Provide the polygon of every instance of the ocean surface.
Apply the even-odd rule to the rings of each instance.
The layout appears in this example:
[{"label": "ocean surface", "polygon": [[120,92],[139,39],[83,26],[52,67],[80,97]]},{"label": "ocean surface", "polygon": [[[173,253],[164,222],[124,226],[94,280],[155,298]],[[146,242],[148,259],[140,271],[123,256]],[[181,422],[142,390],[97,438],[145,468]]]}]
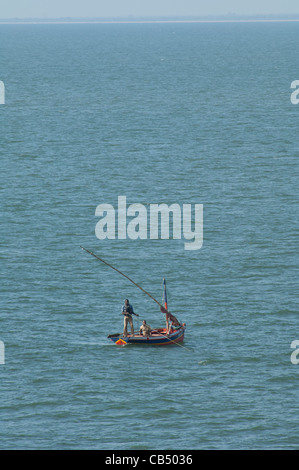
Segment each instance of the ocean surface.
[{"label": "ocean surface", "polygon": [[[1,287],[0,340],[5,344],[5,364],[0,365],[0,449],[170,449],[299,449],[298,364],[291,363],[292,341],[299,340],[298,309],[299,216],[298,210],[299,145],[298,141],[299,107],[291,103],[291,83],[299,78],[299,23],[221,24],[132,24],[0,25],[0,80],[5,84],[5,104],[0,106]],[[117,208],[118,196],[125,196],[129,204],[203,204],[203,244],[201,250],[184,250],[184,239],[98,239],[95,234],[97,205],[105,203]],[[121,306],[128,297],[136,312],[152,326],[165,326],[159,307],[130,282],[80,249],[82,244],[129,276],[161,302],[163,276],[167,280],[169,310],[188,326],[182,346],[157,347],[115,346],[106,335],[123,331]]]}]

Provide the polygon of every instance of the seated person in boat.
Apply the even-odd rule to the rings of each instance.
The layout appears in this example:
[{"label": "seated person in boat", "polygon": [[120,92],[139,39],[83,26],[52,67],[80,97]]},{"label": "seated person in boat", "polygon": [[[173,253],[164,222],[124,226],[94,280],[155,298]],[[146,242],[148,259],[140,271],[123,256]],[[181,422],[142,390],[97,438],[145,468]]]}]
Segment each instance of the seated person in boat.
[{"label": "seated person in boat", "polygon": [[146,336],[150,336],[152,331],[151,327],[146,323],[146,320],[143,320],[142,324],[140,328],[140,335]]},{"label": "seated person in boat", "polygon": [[132,314],[133,314],[138,317],[139,315],[135,313],[134,313],[132,305],[130,304],[128,299],[126,299],[124,304],[122,308],[122,313],[124,316],[124,329],[123,334],[124,336],[128,336],[127,327],[128,323],[130,324],[131,332],[132,335],[134,335],[134,329],[133,325]]},{"label": "seated person in boat", "polygon": [[177,319],[172,315],[169,313],[167,313],[166,316],[166,333],[169,334],[181,326]]}]

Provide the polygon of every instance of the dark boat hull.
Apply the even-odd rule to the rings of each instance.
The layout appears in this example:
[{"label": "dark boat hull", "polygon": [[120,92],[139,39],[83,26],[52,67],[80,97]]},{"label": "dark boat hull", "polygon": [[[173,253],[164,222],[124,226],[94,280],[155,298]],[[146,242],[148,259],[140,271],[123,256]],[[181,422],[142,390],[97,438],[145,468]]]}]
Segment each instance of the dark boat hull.
[{"label": "dark boat hull", "polygon": [[121,334],[112,334],[107,337],[116,344],[121,345],[129,344],[148,345],[169,345],[173,344],[178,343],[184,340],[185,326],[182,326],[178,329],[174,330],[169,334],[166,333],[166,329],[155,329],[150,336],[143,336],[138,334],[130,335],[125,337]]}]

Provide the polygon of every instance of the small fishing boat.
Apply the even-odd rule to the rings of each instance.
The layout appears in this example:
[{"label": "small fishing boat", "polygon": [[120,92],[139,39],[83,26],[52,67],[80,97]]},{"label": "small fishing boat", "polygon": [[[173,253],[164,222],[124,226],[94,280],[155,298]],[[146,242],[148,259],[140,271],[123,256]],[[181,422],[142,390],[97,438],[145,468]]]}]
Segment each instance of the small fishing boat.
[{"label": "small fishing boat", "polygon": [[134,344],[143,345],[168,345],[178,343],[184,340],[184,335],[186,327],[185,323],[181,324],[174,315],[169,312],[167,307],[166,281],[164,277],[163,282],[163,299],[164,307],[159,303],[161,312],[165,314],[166,318],[166,328],[160,328],[152,329],[149,335],[137,334],[133,334],[125,336],[122,334],[116,334],[108,335],[108,338],[118,345]]},{"label": "small fishing boat", "polygon": [[85,251],[117,272],[127,279],[147,295],[158,304],[162,313],[165,314],[166,320],[166,328],[158,328],[152,329],[148,335],[138,334],[129,334],[125,336],[121,333],[111,334],[106,337],[118,345],[134,344],[143,345],[167,345],[179,343],[183,341],[186,328],[186,323],[180,323],[175,316],[168,311],[166,287],[166,282],[164,277],[163,282],[163,297],[162,302],[164,306],[160,303],[150,294],[126,275],[90,251],[83,247],[80,247]]},{"label": "small fishing boat", "polygon": [[184,335],[186,327],[184,323],[182,326],[177,329],[173,330],[168,333],[166,328],[160,328],[153,330],[149,336],[144,336],[139,334],[129,335],[125,337],[121,334],[114,334],[108,335],[108,338],[116,344],[119,345],[133,344],[142,345],[168,345],[180,342],[184,340]]}]

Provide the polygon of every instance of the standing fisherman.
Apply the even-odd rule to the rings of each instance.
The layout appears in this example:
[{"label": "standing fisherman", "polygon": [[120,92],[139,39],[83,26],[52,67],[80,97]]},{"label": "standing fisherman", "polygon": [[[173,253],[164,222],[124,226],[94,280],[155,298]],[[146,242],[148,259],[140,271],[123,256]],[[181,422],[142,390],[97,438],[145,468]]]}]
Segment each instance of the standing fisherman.
[{"label": "standing fisherman", "polygon": [[124,304],[122,308],[122,313],[124,316],[124,327],[123,336],[128,336],[127,328],[128,322],[130,325],[131,331],[131,335],[134,335],[134,331],[132,315],[133,314],[138,317],[139,315],[135,313],[134,313],[132,305],[130,304],[128,299],[126,299]]}]

